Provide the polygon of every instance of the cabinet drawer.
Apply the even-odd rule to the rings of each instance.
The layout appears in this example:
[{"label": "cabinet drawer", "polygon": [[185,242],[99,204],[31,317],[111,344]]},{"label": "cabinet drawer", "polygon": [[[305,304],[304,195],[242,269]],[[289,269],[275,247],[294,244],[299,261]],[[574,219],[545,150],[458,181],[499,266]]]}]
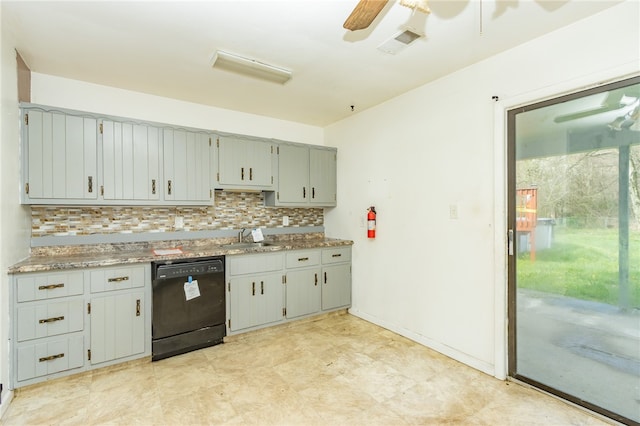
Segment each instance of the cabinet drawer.
[{"label": "cabinet drawer", "polygon": [[77,271],[76,272],[56,273],[48,273],[24,275],[16,277],[16,284],[17,302],[23,302],[37,300],[51,299],[61,297],[83,294],[84,290],[83,272]]},{"label": "cabinet drawer", "polygon": [[84,358],[84,344],[82,335],[65,338],[61,338],[57,340],[37,341],[32,344],[23,345],[18,348],[17,353],[17,380],[22,381],[75,368],[83,367]]},{"label": "cabinet drawer", "polygon": [[227,268],[229,275],[240,275],[257,273],[275,271],[281,270],[283,266],[283,256],[280,252],[275,254],[262,254],[227,257]]},{"label": "cabinet drawer", "polygon": [[351,247],[338,247],[340,248],[328,249],[322,249],[322,263],[325,264],[347,262],[351,262]]},{"label": "cabinet drawer", "polygon": [[20,342],[33,339],[51,336],[83,330],[84,320],[83,309],[84,303],[82,298],[77,298],[69,301],[52,302],[45,304],[34,304],[20,305],[17,310],[17,340]]},{"label": "cabinet drawer", "polygon": [[90,273],[90,284],[92,293],[125,289],[144,287],[145,283],[145,265],[136,265],[138,266],[122,267],[108,268],[93,270]]},{"label": "cabinet drawer", "polygon": [[287,269],[303,267],[319,265],[320,261],[320,250],[312,250],[310,251],[298,251],[286,253],[286,267]]}]

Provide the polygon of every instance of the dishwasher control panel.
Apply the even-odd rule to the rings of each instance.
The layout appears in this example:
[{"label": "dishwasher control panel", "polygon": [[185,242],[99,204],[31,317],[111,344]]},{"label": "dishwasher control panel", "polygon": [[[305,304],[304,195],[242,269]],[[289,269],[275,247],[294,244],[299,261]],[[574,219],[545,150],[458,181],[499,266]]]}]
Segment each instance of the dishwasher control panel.
[{"label": "dishwasher control panel", "polygon": [[185,263],[164,264],[158,265],[153,269],[154,273],[153,279],[166,279],[176,277],[184,277],[224,272],[224,258],[217,258],[215,259],[210,259],[194,261],[190,261]]}]

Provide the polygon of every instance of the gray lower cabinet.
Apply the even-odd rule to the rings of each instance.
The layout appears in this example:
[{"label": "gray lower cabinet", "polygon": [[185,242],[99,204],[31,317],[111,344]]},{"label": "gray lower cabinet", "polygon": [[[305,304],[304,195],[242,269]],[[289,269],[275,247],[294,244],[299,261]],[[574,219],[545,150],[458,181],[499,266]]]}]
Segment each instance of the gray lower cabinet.
[{"label": "gray lower cabinet", "polygon": [[338,247],[340,248],[322,249],[322,311],[335,309],[351,305],[351,247]]},{"label": "gray lower cabinet", "polygon": [[37,273],[14,276],[13,294],[12,298],[13,328],[12,332],[13,380],[16,385],[34,383],[47,377],[68,371],[80,371],[84,366],[85,329],[84,304],[84,280],[82,271],[56,273]]},{"label": "gray lower cabinet", "polygon": [[250,276],[235,277],[229,281],[230,291],[231,316],[229,324],[232,331],[259,326],[281,321],[283,317],[282,284],[282,273],[269,273]]},{"label": "gray lower cabinet", "polygon": [[134,266],[81,269],[58,272],[41,272],[12,275],[11,312],[14,319],[11,332],[12,374],[12,387],[15,388],[91,369],[96,367],[130,360],[150,354],[151,335],[150,312],[150,265],[140,264]]},{"label": "gray lower cabinet", "polygon": [[285,277],[286,291],[286,318],[291,319],[319,312],[321,308],[321,292],[320,277],[321,273],[320,264],[320,250],[305,250],[286,253],[286,273]]},{"label": "gray lower cabinet", "polygon": [[92,365],[143,354],[146,346],[145,328],[147,320],[145,309],[145,283],[148,278],[148,265],[137,265],[130,267],[102,268],[90,271],[91,289],[90,310],[89,308],[91,342],[89,350],[89,358]]},{"label": "gray lower cabinet", "polygon": [[227,331],[229,335],[240,333],[334,310],[348,308],[351,304],[351,246],[341,246],[339,247],[310,249],[280,252],[230,256],[226,258],[227,300]]},{"label": "gray lower cabinet", "polygon": [[282,321],[284,316],[283,279],[282,271],[283,265],[283,253],[265,253],[263,254],[232,256],[227,258],[227,326],[230,333],[240,330],[255,328]]}]

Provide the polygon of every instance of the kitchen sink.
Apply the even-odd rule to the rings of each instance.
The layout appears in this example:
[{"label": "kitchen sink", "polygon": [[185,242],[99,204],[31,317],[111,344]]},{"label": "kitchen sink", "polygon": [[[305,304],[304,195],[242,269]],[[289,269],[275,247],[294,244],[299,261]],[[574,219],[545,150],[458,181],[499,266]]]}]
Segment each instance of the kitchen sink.
[{"label": "kitchen sink", "polygon": [[237,242],[235,243],[226,244],[222,245],[222,247],[227,248],[234,248],[243,249],[256,248],[263,247],[276,246],[278,245],[270,242],[243,242],[241,243]]}]

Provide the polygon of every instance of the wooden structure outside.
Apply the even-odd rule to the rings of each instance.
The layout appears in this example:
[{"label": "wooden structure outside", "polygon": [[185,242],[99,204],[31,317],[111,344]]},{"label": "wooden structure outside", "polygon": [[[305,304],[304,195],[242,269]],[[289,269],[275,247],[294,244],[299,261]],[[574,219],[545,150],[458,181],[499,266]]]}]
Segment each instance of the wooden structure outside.
[{"label": "wooden structure outside", "polygon": [[531,261],[535,261],[535,231],[537,223],[537,188],[525,188],[523,189],[517,189],[516,194],[517,198],[516,203],[516,231],[530,234],[529,235],[530,249],[530,257]]}]

